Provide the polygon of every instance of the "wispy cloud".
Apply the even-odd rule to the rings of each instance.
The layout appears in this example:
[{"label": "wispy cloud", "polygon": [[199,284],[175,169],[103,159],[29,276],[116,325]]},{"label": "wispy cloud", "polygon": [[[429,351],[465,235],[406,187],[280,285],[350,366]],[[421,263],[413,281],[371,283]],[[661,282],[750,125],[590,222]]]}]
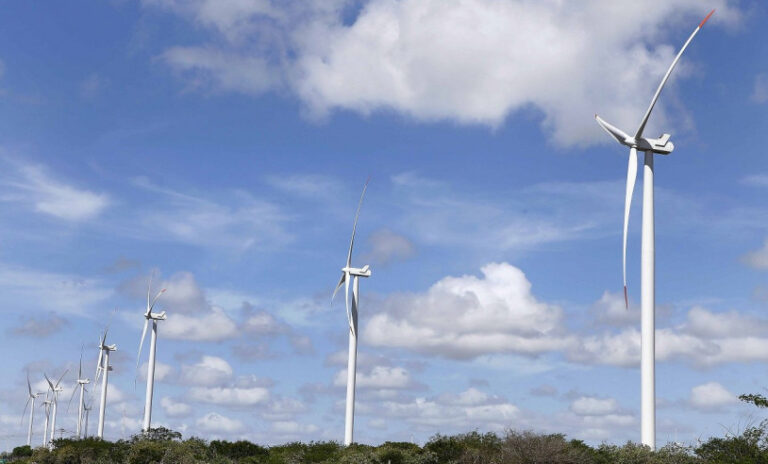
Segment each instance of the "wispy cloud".
[{"label": "wispy cloud", "polygon": [[0,200],[20,204],[34,211],[66,221],[77,222],[89,220],[101,214],[110,204],[109,195],[102,193],[98,193],[85,189],[79,188],[54,177],[45,166],[6,160],[5,166],[9,168],[4,175],[0,176],[0,186],[3,190],[0,194]]}]

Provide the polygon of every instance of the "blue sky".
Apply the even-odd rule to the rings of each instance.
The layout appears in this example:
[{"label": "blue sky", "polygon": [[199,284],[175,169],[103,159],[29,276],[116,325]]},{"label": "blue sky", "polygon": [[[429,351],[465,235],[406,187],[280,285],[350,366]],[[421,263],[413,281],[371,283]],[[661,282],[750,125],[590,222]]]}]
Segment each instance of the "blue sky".
[{"label": "blue sky", "polygon": [[[718,10],[687,51],[651,118],[648,134],[673,133],[675,152],[656,159],[658,436],[660,444],[722,434],[763,418],[734,399],[740,393],[761,392],[768,383],[768,282],[768,166],[758,137],[767,129],[768,71],[763,23],[768,12],[760,2],[678,0],[646,3],[473,0],[448,4],[434,0],[306,1],[117,0],[106,2],[11,2],[0,16],[0,295],[6,383],[0,389],[0,447],[22,444],[27,435],[18,422],[25,400],[25,372],[39,385],[43,375],[75,370],[82,345],[89,377],[95,366],[97,336],[111,322],[110,340],[117,344],[107,417],[108,439],[138,432],[143,408],[143,380],[133,389],[144,293],[150,275],[168,291],[160,302],[169,319],[161,324],[153,424],[208,438],[245,438],[262,443],[342,439],[347,332],[343,304],[328,302],[344,261],[355,206],[365,178],[372,176],[359,225],[355,264],[371,264],[374,275],[362,283],[356,439],[367,444],[399,439],[423,442],[435,433],[521,429],[564,433],[591,443],[639,440],[639,185],[629,228],[629,312],[623,308],[620,253],[626,153],[593,122],[595,112],[628,131],[633,129],[675,52],[710,8]],[[62,412],[58,424],[74,431],[74,413]],[[34,430],[39,438],[43,418],[39,408]]]}]

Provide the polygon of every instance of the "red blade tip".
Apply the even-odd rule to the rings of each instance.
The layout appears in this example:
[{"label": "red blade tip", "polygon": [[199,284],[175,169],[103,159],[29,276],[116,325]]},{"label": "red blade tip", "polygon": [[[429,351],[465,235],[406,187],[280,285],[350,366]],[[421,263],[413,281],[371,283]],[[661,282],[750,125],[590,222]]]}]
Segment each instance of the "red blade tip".
[{"label": "red blade tip", "polygon": [[626,309],[628,309],[628,297],[627,288],[628,287],[624,286],[624,294]]},{"label": "red blade tip", "polygon": [[699,25],[699,28],[701,28],[713,14],[715,12],[714,8],[701,22]]}]

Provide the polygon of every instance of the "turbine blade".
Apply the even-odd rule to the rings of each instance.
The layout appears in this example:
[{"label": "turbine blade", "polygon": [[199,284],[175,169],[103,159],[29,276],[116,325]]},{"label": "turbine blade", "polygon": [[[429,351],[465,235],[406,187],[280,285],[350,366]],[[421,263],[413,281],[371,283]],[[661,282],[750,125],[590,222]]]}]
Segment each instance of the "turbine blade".
[{"label": "turbine blade", "polygon": [[26,415],[26,411],[32,399],[30,396],[29,398],[28,398],[21,416],[20,424],[23,424],[24,419]]},{"label": "turbine blade", "polygon": [[165,288],[164,288],[156,294],[156,295],[152,301],[150,306],[148,307],[148,311],[147,315],[149,315],[153,309],[158,299],[166,290]]},{"label": "turbine blade", "polygon": [[52,389],[54,388],[54,384],[52,382],[47,376],[48,375],[44,373],[44,376],[46,380],[49,385],[49,388]]},{"label": "turbine blade", "polygon": [[354,333],[354,329],[351,310],[349,298],[349,276],[348,272],[345,281],[345,303],[348,319],[350,330]]},{"label": "turbine blade", "polygon": [[340,280],[335,288],[334,293],[333,291],[331,302],[333,302],[338,291],[341,287],[344,282],[346,277],[346,273],[344,271]]},{"label": "turbine blade", "polygon": [[31,387],[31,383],[29,378],[29,374],[27,371],[27,380],[29,395],[31,398],[33,395],[33,393]]},{"label": "turbine blade", "polygon": [[78,379],[79,380],[83,379],[82,378],[82,362],[83,352],[83,348],[81,345],[81,354],[79,362]]},{"label": "turbine blade", "polygon": [[601,118],[596,114],[595,118],[597,122],[605,131],[619,142],[623,144],[626,139],[630,136],[620,129],[607,122]]},{"label": "turbine blade", "polygon": [[625,302],[626,307],[628,310],[627,282],[626,271],[627,244],[628,224],[633,193],[636,180],[638,159],[636,148],[631,148],[630,150],[628,163],[626,185],[623,233],[623,259],[622,263],[623,269],[623,278]]},{"label": "turbine blade", "polygon": [[140,357],[143,345],[147,331],[149,322],[149,319],[145,319],[145,322],[139,347],[138,353],[137,356],[137,362],[136,367],[138,370],[140,359]]},{"label": "turbine blade", "polygon": [[154,273],[154,271],[150,276],[148,284],[147,297],[147,307],[146,305],[147,311],[147,315],[150,311],[150,303],[151,285],[152,281]]},{"label": "turbine blade", "polygon": [[101,368],[103,354],[103,350],[101,346],[100,345],[99,355],[97,360],[97,364],[96,371],[94,377],[94,381],[98,381]]},{"label": "turbine blade", "polygon": [[642,135],[651,113],[660,95],[664,86],[683,53],[704,24],[714,12],[713,9],[696,28],[689,37],[680,50],[674,59],[663,78],[657,89],[645,114],[635,135],[635,138],[640,138]]},{"label": "turbine blade", "polygon": [[66,411],[68,412],[73,399],[77,391],[78,387],[80,387],[80,386],[79,382],[74,389],[67,406],[67,410]]},{"label": "turbine blade", "polygon": [[55,386],[58,387],[58,386],[65,375],[68,373],[69,369],[66,369],[62,375],[60,377],[56,383]]},{"label": "turbine blade", "polygon": [[354,242],[356,232],[356,228],[359,216],[359,214],[367,187],[370,180],[370,176],[366,181],[359,201],[353,225],[353,229],[349,248],[348,255],[346,263],[346,267],[351,267],[351,259]]}]

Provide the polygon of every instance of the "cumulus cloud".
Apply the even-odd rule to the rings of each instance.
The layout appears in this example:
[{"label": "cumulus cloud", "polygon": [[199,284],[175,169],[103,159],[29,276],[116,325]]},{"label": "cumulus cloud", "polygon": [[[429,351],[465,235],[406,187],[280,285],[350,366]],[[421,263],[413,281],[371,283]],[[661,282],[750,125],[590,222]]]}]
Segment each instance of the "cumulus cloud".
[{"label": "cumulus cloud", "polygon": [[605,291],[599,300],[593,304],[591,310],[595,316],[596,320],[601,323],[613,326],[624,326],[640,322],[640,314],[639,307],[634,304],[630,304],[629,310],[626,306],[624,298],[622,294]]},{"label": "cumulus cloud", "polygon": [[189,416],[192,412],[192,407],[188,404],[174,399],[170,397],[163,397],[160,403],[163,410],[166,415],[170,417],[184,417]]},{"label": "cumulus cloud", "polygon": [[217,434],[238,432],[244,429],[243,423],[239,420],[228,418],[217,413],[212,412],[196,420],[197,427],[204,431]]},{"label": "cumulus cloud", "polygon": [[565,348],[571,341],[562,330],[562,308],[539,301],[531,292],[531,284],[520,269],[506,263],[492,263],[481,268],[482,277],[467,275],[459,277],[445,277],[424,293],[393,295],[381,304],[380,311],[371,318],[364,330],[364,337],[371,345],[402,347],[452,358],[473,358],[484,354],[508,352],[533,355]]},{"label": "cumulus cloud", "polygon": [[458,430],[462,428],[477,426],[481,422],[484,427],[490,430],[501,430],[511,427],[520,414],[519,408],[500,397],[492,396],[478,390],[471,388],[458,394],[442,394],[433,398],[397,399],[382,402],[372,410],[378,415],[382,415],[415,424],[437,427],[449,426]]},{"label": "cumulus cloud", "polygon": [[[167,380],[172,377],[175,373],[175,369],[170,365],[157,361],[155,363],[155,372],[154,377],[155,381],[160,382]],[[148,364],[149,363],[145,362],[139,368],[139,379],[142,381],[146,381]]]},{"label": "cumulus cloud", "polygon": [[[321,117],[335,110],[348,110],[364,114],[390,109],[420,121],[451,120],[465,124],[500,125],[509,115],[532,107],[540,112],[544,129],[560,145],[588,144],[605,139],[590,116],[596,111],[605,112],[609,119],[630,131],[680,44],[666,31],[695,26],[706,12],[697,0],[654,1],[652,5],[630,3],[619,6],[607,0],[573,3],[550,0],[545,2],[481,0],[446,2],[435,0],[370,0],[362,2],[358,14],[350,21],[344,16],[346,2],[269,2],[233,2],[145,0],[144,6],[173,12],[211,32],[208,44],[169,48],[163,55],[166,64],[186,75],[189,85],[209,90],[232,91],[256,96],[270,90],[286,88],[299,96],[310,114]],[[712,22],[736,20],[737,13],[728,0],[718,0],[707,6],[719,9]],[[652,124],[668,121],[663,107],[656,110]],[[687,71],[684,64],[675,76],[683,78]]]},{"label": "cumulus cloud", "polygon": [[391,262],[406,259],[410,257],[414,254],[415,248],[412,242],[407,238],[388,229],[380,229],[373,232],[368,239],[370,249],[365,258],[371,260],[376,263],[387,264]]},{"label": "cumulus cloud", "polygon": [[[356,374],[356,387],[362,389],[400,389],[412,387],[413,383],[408,371],[402,367],[374,366],[369,372],[359,371]],[[334,379],[334,385],[338,387],[345,387],[347,384],[347,370],[345,369],[338,372]]]},{"label": "cumulus cloud", "polygon": [[204,355],[198,362],[192,365],[182,365],[180,379],[183,384],[188,385],[208,387],[220,386],[231,380],[233,376],[233,369],[227,361],[219,357]]},{"label": "cumulus cloud", "polygon": [[755,76],[753,87],[753,91],[750,97],[753,102],[759,103],[763,103],[768,102],[768,74],[762,73]]},{"label": "cumulus cloud", "polygon": [[[750,252],[746,254],[742,257],[742,261],[750,267],[757,269],[763,270],[768,269],[768,240],[767,238],[762,247],[756,250]],[[768,184],[768,179],[766,181]]]},{"label": "cumulus cloud", "polygon": [[47,337],[59,331],[70,323],[68,320],[61,317],[55,313],[52,312],[42,317],[25,317],[18,326],[11,328],[10,332],[16,335],[35,337]]},{"label": "cumulus cloud", "polygon": [[612,414],[618,411],[619,408],[616,400],[612,398],[599,398],[583,396],[576,399],[571,403],[570,408],[571,411],[578,415],[585,416],[602,416]]},{"label": "cumulus cloud", "polygon": [[252,406],[266,403],[270,397],[270,393],[267,388],[258,386],[250,387],[194,387],[189,389],[188,396],[190,400],[225,406],[239,407],[242,406]]},{"label": "cumulus cloud", "polygon": [[0,180],[0,184],[5,190],[0,196],[0,200],[28,205],[36,211],[65,221],[76,222],[86,221],[97,216],[109,206],[110,202],[108,195],[76,187],[58,179],[51,175],[46,167],[39,165],[25,165],[13,162],[9,164],[13,169],[7,171],[5,176]]},{"label": "cumulus cloud", "polygon": [[691,388],[689,403],[695,408],[703,410],[715,410],[728,405],[734,404],[738,402],[736,396],[719,383],[715,382],[711,382]]},{"label": "cumulus cloud", "polygon": [[221,308],[216,307],[212,307],[208,314],[200,316],[192,316],[181,314],[174,314],[165,321],[163,331],[165,336],[172,339],[199,341],[221,341],[235,337],[238,333],[238,327],[234,320],[229,317]]}]

